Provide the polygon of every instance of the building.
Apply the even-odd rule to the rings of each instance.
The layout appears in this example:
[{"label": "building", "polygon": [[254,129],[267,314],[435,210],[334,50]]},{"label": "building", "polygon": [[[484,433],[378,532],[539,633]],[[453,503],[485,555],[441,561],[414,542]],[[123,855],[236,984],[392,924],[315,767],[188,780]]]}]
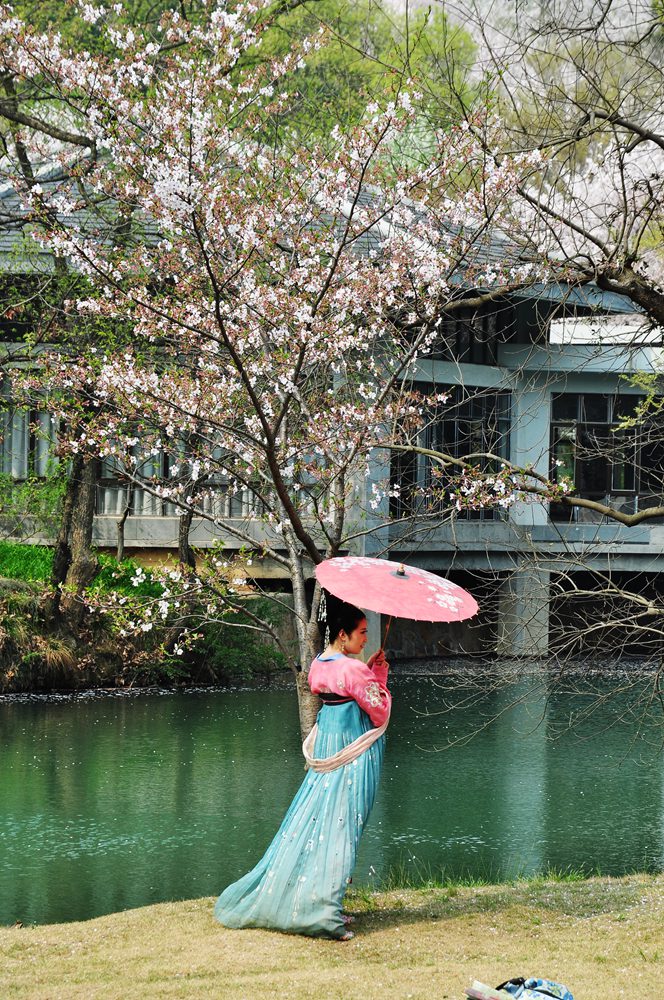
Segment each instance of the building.
[{"label": "building", "polygon": [[[639,319],[630,301],[590,286],[573,289],[560,285],[538,285],[520,293],[455,313],[445,320],[439,348],[417,368],[415,386],[453,391],[449,402],[432,416],[418,443],[457,456],[488,452],[548,477],[559,470],[573,478],[580,495],[631,513],[662,502],[663,445],[651,434],[646,441],[614,430],[644,392],[626,380],[631,374],[657,371],[661,354],[638,325],[626,329],[624,319]],[[397,454],[388,468],[375,467],[376,480],[400,485],[400,492],[375,512],[375,533],[361,541],[363,553],[382,554],[452,576],[483,596],[484,616],[477,622],[439,628],[396,623],[391,634],[392,647],[402,656],[426,657],[493,650],[510,656],[544,655],[549,648],[551,600],[575,574],[602,572],[653,578],[664,546],[664,530],[657,521],[628,527],[592,511],[523,500],[508,508],[454,512],[442,491],[436,511],[420,509],[433,481],[431,461],[420,455]],[[148,561],[176,548],[180,519],[175,507],[138,488],[129,491],[108,461],[101,464],[94,529],[94,544],[111,551],[117,544],[119,520],[128,505],[123,541],[129,553]],[[56,430],[46,412],[27,413],[9,404],[0,415],[0,471],[15,480],[47,474]],[[232,493],[221,483],[204,503],[220,518],[242,521],[249,536],[260,542],[262,527],[248,490]],[[26,266],[16,232],[6,232],[0,240],[0,264],[6,281],[26,281]],[[221,538],[230,552],[240,546],[233,535],[200,518],[191,525],[190,544],[205,548]],[[47,254],[29,258],[29,278],[51,267]],[[477,252],[498,258],[505,253],[505,243],[487,240]],[[283,572],[267,563],[262,570],[267,585],[278,589]],[[16,338],[16,324],[6,320],[0,334],[8,344]],[[162,460],[153,455],[154,472]],[[3,391],[9,401],[10,389],[6,382]]]},{"label": "building", "polygon": [[[456,455],[488,451],[549,478],[565,473],[574,481],[577,495],[631,514],[663,503],[664,441],[653,429],[618,432],[617,425],[632,412],[643,391],[629,381],[634,373],[659,371],[663,355],[625,300],[585,290],[582,297],[554,287],[505,305],[488,345],[484,317],[459,321],[456,358],[439,357],[419,366],[422,383],[458,386],[439,421],[431,425],[422,444]],[[485,617],[478,622],[430,629],[406,623],[394,624],[401,654],[415,656],[425,643],[428,654],[486,650],[487,644],[503,655],[529,656],[549,651],[551,607],[557,602],[564,618],[575,612],[562,598],[573,589],[575,578],[585,590],[593,573],[609,574],[613,580],[640,578],[640,587],[660,574],[664,529],[660,518],[629,527],[591,509],[523,500],[506,510],[468,510],[441,521],[413,538],[401,537],[398,519],[389,527],[391,558],[414,562],[425,568],[450,575],[484,594]],[[393,463],[393,476],[424,485],[431,471],[426,457]],[[392,505],[400,516],[409,513],[409,489]]]}]

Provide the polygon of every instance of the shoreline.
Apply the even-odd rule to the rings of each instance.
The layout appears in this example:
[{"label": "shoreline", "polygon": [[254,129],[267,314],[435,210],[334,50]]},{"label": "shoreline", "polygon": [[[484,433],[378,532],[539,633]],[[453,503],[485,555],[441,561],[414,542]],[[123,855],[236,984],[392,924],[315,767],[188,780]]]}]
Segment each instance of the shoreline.
[{"label": "shoreline", "polygon": [[[563,669],[547,660],[526,661],[512,660],[456,661],[413,660],[399,663],[391,669],[392,678],[430,678],[445,677],[459,681],[498,676],[501,682],[507,683],[530,678],[550,677],[561,682],[568,680],[615,678],[648,678],[658,671],[657,663],[630,661],[605,662],[600,666],[591,666],[583,662],[566,664]],[[285,670],[265,676],[231,678],[224,684],[177,684],[171,685],[147,684],[143,686],[111,687],[107,686],[0,692],[0,704],[21,704],[47,702],[90,701],[100,698],[135,698],[143,695],[208,694],[224,691],[287,691],[295,689],[295,677],[290,671]]]},{"label": "shoreline", "polygon": [[661,928],[664,917],[664,876],[635,875],[618,878],[597,877],[575,882],[535,880],[504,886],[397,889],[386,892],[352,891],[347,900],[348,910],[356,915],[355,937],[348,944],[260,930],[227,931],[212,919],[213,897],[158,904],[74,923],[0,928],[0,983],[2,995],[32,1000],[60,997],[70,1000],[159,1000],[163,998],[241,1000],[286,996],[293,1000],[310,1000],[311,996],[401,1000],[464,1000],[463,990],[474,978],[492,984],[517,975],[543,975],[568,985],[576,1000],[637,1000],[651,994],[662,963]]},{"label": "shoreline", "polygon": [[[574,869],[563,871],[550,870],[523,876],[519,875],[503,879],[463,877],[442,880],[426,879],[401,883],[398,876],[392,877],[389,872],[380,883],[369,886],[360,884],[350,886],[345,897],[344,910],[354,913],[373,913],[395,901],[402,901],[404,896],[455,899],[460,893],[472,897],[493,892],[516,893],[534,897],[547,891],[564,895],[566,889],[579,894],[603,885],[611,892],[622,886],[661,884],[664,905],[664,867],[658,871],[632,871],[616,875],[604,875],[597,872]],[[82,918],[45,923],[16,921],[12,923],[0,923],[0,932],[11,930],[32,930],[78,926],[152,910],[159,907],[214,903],[217,897],[200,897],[191,899],[165,900]],[[299,940],[304,936],[294,935],[294,939]]]},{"label": "shoreline", "polygon": [[[603,679],[651,677],[659,669],[656,663],[635,658],[616,661],[599,660],[591,666],[584,661],[572,661],[562,666],[551,659],[465,658],[456,657],[443,659],[401,660],[392,667],[391,676],[396,679],[445,677],[460,682],[490,676],[499,676],[500,681],[507,683],[529,678],[552,678],[562,683],[566,680],[578,681],[584,679],[595,681]],[[227,682],[209,685],[191,684],[128,686],[106,686],[72,688],[34,689],[0,692],[0,703],[26,703],[80,701],[118,697],[137,697],[144,695],[200,694],[222,692],[261,690],[290,690],[295,688],[294,674],[287,669],[269,675],[258,674],[253,677],[232,677]]]}]

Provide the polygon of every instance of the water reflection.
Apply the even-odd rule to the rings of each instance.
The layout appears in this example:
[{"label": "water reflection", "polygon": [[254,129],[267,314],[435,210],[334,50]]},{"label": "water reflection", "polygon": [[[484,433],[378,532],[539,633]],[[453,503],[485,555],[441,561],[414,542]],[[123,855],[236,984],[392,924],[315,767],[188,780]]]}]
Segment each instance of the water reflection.
[{"label": "water reflection", "polygon": [[[57,703],[0,704],[3,764],[0,792],[0,922],[44,922],[78,919],[162,900],[214,894],[255,862],[271,838],[303,776],[294,699],[288,691],[176,695]],[[611,701],[575,731],[565,729],[580,695],[549,695],[539,683],[523,681],[464,703],[467,692],[455,688],[453,711],[427,716],[420,713],[439,710],[451,696],[426,678],[396,681],[395,706],[378,803],[361,847],[355,882],[366,883],[399,865],[416,874],[480,875],[497,878],[554,867],[582,867],[617,874],[636,869],[661,870],[664,866],[664,761],[651,745],[654,728],[638,732],[633,724],[606,728],[622,709],[618,701]],[[430,749],[453,743],[490,719],[495,720],[468,743],[436,753]]]}]

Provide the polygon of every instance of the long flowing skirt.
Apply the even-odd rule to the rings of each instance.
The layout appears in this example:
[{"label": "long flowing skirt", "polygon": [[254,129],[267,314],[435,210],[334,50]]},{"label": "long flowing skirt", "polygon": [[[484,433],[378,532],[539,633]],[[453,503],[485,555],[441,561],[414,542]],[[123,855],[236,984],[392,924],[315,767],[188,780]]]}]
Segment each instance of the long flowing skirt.
[{"label": "long flowing skirt", "polygon": [[[260,927],[313,936],[341,937],[346,929],[341,916],[342,901],[355,864],[360,837],[373,805],[382,764],[384,741],[382,737],[354,761],[327,774],[309,771],[294,798],[275,837],[260,861],[251,871],[223,891],[215,905],[215,918],[230,928]],[[330,757],[371,727],[369,718],[354,701],[331,706],[323,706],[318,715],[318,731],[314,753],[317,758]]]}]

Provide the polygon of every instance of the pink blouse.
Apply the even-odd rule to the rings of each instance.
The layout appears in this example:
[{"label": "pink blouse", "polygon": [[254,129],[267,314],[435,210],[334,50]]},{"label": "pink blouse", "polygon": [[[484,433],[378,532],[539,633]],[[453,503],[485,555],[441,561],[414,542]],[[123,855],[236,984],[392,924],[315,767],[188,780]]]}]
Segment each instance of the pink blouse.
[{"label": "pink blouse", "polygon": [[331,693],[352,698],[367,714],[375,727],[379,727],[389,718],[391,707],[391,695],[386,685],[387,677],[387,666],[379,664],[373,669],[359,660],[342,654],[332,659],[321,660],[318,656],[312,661],[308,676],[309,686],[314,694],[322,694]]}]

